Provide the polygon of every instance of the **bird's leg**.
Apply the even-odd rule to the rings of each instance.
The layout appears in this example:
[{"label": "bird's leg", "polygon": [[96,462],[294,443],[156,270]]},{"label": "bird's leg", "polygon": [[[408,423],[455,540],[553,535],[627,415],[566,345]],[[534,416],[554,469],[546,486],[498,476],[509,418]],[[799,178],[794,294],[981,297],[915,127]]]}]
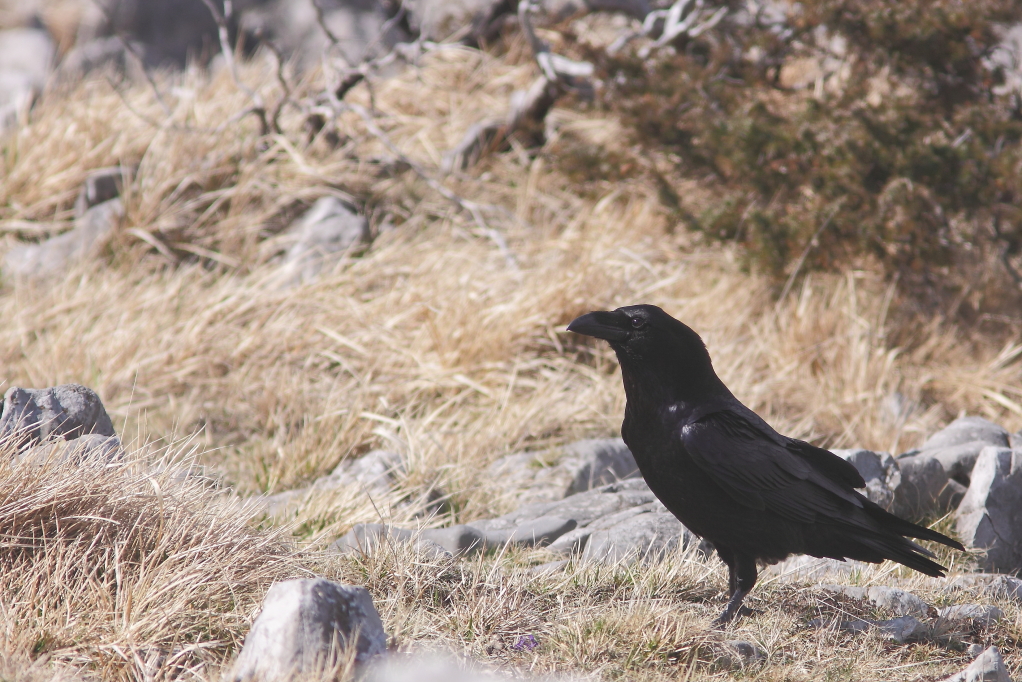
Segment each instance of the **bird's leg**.
[{"label": "bird's leg", "polygon": [[729,589],[728,594],[730,598],[737,589],[737,578],[734,554],[729,548],[714,544],[714,547],[719,557],[725,564],[728,568],[729,574]]},{"label": "bird's leg", "polygon": [[736,587],[731,596],[722,614],[714,621],[714,625],[719,627],[728,624],[739,614],[744,599],[756,583],[758,575],[755,559],[744,555],[735,555],[734,567],[731,571],[731,579],[736,583]]}]

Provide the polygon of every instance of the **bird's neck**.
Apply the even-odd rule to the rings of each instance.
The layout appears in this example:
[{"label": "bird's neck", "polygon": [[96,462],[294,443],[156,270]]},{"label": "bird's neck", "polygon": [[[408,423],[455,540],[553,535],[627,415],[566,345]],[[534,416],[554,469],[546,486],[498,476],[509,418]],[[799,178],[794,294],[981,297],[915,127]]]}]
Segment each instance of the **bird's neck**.
[{"label": "bird's neck", "polygon": [[702,372],[684,371],[680,368],[657,366],[619,356],[628,410],[652,414],[667,406],[674,406],[673,413],[679,416],[694,412],[699,408],[720,399],[734,398],[732,394],[709,366]]}]

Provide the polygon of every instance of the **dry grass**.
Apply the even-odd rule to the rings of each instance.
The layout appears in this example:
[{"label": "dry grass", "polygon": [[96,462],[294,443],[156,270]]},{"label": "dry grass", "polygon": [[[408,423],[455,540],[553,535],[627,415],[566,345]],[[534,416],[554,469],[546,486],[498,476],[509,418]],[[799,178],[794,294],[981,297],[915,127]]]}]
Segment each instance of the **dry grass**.
[{"label": "dry grass", "polygon": [[[723,636],[707,628],[721,602],[722,567],[684,556],[653,568],[570,567],[563,575],[536,576],[523,569],[545,558],[528,552],[447,565],[415,558],[403,548],[368,558],[330,560],[290,550],[279,533],[293,531],[317,547],[361,520],[413,521],[430,489],[450,494],[452,513],[432,521],[468,520],[508,509],[512,497],[481,475],[486,463],[509,452],[616,433],[623,407],[620,379],[610,351],[563,333],[564,325],[580,312],[642,301],[659,304],[703,334],[720,374],[740,398],[785,432],[831,445],[906,450],[960,412],[979,414],[1014,429],[1022,425],[1018,352],[950,328],[903,329],[887,315],[892,290],[869,271],[809,279],[777,304],[770,283],[741,270],[733,253],[667,230],[655,187],[637,179],[574,186],[560,169],[559,151],[593,143],[626,155],[629,143],[614,121],[565,108],[554,112],[560,132],[534,159],[515,149],[445,183],[464,197],[502,208],[485,212],[490,227],[499,230],[516,265],[477,224],[396,163],[354,114],[337,119],[338,147],[322,136],[307,144],[298,111],[287,110],[284,135],[259,140],[253,118],[236,119],[247,103],[226,74],[193,72],[158,79],[174,114],[167,122],[148,87],[130,84],[118,92],[101,79],[47,94],[29,125],[1,143],[0,222],[6,245],[25,237],[24,219],[64,229],[79,185],[89,169],[121,163],[139,168],[125,196],[127,218],[100,254],[58,279],[39,284],[6,282],[0,294],[0,377],[7,386],[46,386],[73,380],[97,388],[121,431],[140,443],[129,464],[103,469],[5,464],[0,470],[4,621],[20,625],[0,632],[0,678],[32,658],[36,668],[17,680],[64,673],[141,680],[150,675],[211,677],[236,648],[269,581],[310,570],[367,585],[402,649],[453,648],[516,670],[585,673],[612,679],[935,679],[962,666],[962,641],[997,642],[1017,670],[1022,620],[1014,604],[998,628],[910,646],[803,627],[807,619],[847,608],[781,581],[758,588],[752,606],[763,611],[725,636],[755,640],[770,655],[765,666],[748,669],[718,659]],[[504,106],[511,89],[528,84],[534,69],[514,44],[502,59],[458,47],[443,50],[375,88],[380,124],[404,152],[430,170],[471,123]],[[358,490],[309,501],[287,528],[251,531],[249,515],[222,492],[147,469],[157,446],[192,437],[205,470],[242,494],[290,489],[375,446],[398,451],[406,466],[397,492],[374,507]],[[378,237],[364,253],[351,253],[314,283],[283,290],[275,278],[278,231],[305,206],[326,193],[348,198],[365,210]],[[938,582],[913,577],[912,587],[931,600],[971,600]],[[242,71],[272,101],[276,88],[267,65],[259,59]],[[530,633],[541,643],[536,651],[517,651],[510,645]],[[313,73],[297,88],[301,95],[320,87]],[[890,338],[916,339],[910,348],[893,348]],[[859,579],[891,581],[893,576],[875,571]],[[503,646],[496,655],[485,652],[494,636]],[[349,96],[369,105],[361,88]]]}]

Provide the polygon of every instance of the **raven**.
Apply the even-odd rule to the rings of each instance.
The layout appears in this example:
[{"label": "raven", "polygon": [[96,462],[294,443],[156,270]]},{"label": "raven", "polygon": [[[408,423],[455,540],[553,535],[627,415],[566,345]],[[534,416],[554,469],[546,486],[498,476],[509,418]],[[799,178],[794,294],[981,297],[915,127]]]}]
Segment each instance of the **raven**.
[{"label": "raven", "polygon": [[793,553],[877,563],[890,559],[930,576],[943,577],[947,569],[931,559],[935,554],[906,538],[930,540],[961,550],[963,545],[935,531],[896,517],[855,490],[866,485],[855,466],[827,450],[781,435],[735,397],[714,372],[706,346],[696,332],[654,305],[636,305],[582,315],[569,324],[567,330],[608,341],[619,359],[627,401],[621,433],[651,491],[688,529],[709,541],[729,570],[729,602],[715,623],[722,626],[734,618],[758,577],[757,562],[777,563]]}]

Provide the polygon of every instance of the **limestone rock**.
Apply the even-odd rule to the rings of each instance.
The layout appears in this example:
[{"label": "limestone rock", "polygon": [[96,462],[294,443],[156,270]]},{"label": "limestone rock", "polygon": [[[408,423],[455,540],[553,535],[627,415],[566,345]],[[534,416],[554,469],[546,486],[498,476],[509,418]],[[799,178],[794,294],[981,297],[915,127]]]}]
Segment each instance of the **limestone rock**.
[{"label": "limestone rock", "polygon": [[943,608],[938,610],[938,616],[946,620],[968,620],[979,621],[985,623],[992,623],[1003,618],[1003,612],[999,607],[991,605],[967,604],[959,604]]},{"label": "limestone rock", "polygon": [[0,132],[11,126],[26,114],[36,94],[42,90],[51,71],[53,58],[56,51],[54,43],[46,31],[34,28],[16,28],[0,31]]},{"label": "limestone rock", "polygon": [[1002,657],[997,647],[990,647],[984,651],[963,671],[945,679],[943,682],[1012,682]]},{"label": "limestone rock", "polygon": [[76,464],[97,464],[104,465],[121,459],[125,454],[118,436],[107,436],[99,434],[86,434],[72,440],[41,443],[28,448],[18,454],[18,460],[42,465],[52,460],[72,462]]},{"label": "limestone rock", "polygon": [[372,494],[382,494],[388,492],[403,472],[403,462],[400,454],[388,450],[376,449],[358,458],[344,460],[327,476],[321,477],[314,482],[312,487],[321,490],[331,489],[344,485],[356,485],[364,487]]},{"label": "limestone rock", "polygon": [[909,615],[923,618],[929,616],[932,609],[929,605],[916,595],[897,588],[885,586],[861,587],[831,584],[821,584],[820,589],[827,592],[844,595],[857,600],[868,600],[878,607],[887,609],[899,617]]},{"label": "limestone rock", "polygon": [[496,460],[486,469],[485,480],[498,483],[502,491],[513,493],[520,504],[551,502],[620,480],[640,477],[634,458],[621,438],[581,440],[566,446],[562,449],[542,452],[515,453]]},{"label": "limestone rock", "polygon": [[614,439],[592,439],[575,442],[565,448],[565,457],[578,463],[574,476],[566,491],[565,496],[587,491],[620,480],[639,477],[640,473],[634,457],[621,438]]},{"label": "limestone rock", "polygon": [[585,542],[582,559],[609,564],[625,563],[630,564],[640,561],[659,560],[680,547],[685,547],[698,542],[697,538],[689,531],[669,512],[658,505],[650,504],[615,514],[591,524],[587,529],[591,531]]},{"label": "limestone rock", "polygon": [[348,647],[355,647],[355,661],[361,664],[386,651],[386,637],[381,620],[366,589],[316,578],[291,580],[275,584],[267,593],[262,609],[246,639],[229,679],[235,682],[261,681],[266,682],[291,680],[297,675],[313,673],[340,660]]},{"label": "limestone rock", "polygon": [[550,516],[574,520],[578,527],[583,527],[595,520],[622,510],[654,502],[656,498],[642,479],[629,479],[621,482],[603,486],[591,491],[570,496],[560,501],[527,504],[514,511],[497,518],[472,522],[473,526],[483,531],[516,529],[525,522],[546,516]]},{"label": "limestone rock", "polygon": [[25,244],[16,246],[8,251],[4,260],[4,272],[16,277],[35,278],[64,273],[73,260],[90,255],[96,246],[116,228],[123,214],[123,206],[120,199],[114,199],[91,207],[76,219],[72,230],[37,244]]},{"label": "limestone rock", "polygon": [[967,487],[970,482],[971,473],[979,454],[989,443],[980,440],[977,440],[941,448],[923,450],[921,454],[927,455],[939,460],[950,478]]},{"label": "limestone rock", "polygon": [[96,169],[88,174],[76,200],[74,208],[75,216],[80,218],[90,209],[120,196],[125,182],[129,181],[132,175],[132,169],[120,166]]},{"label": "limestone rock", "polygon": [[475,42],[482,38],[486,38],[494,33],[496,20],[503,14],[508,13],[512,9],[505,0],[405,0],[405,6],[408,12],[409,25],[422,39],[436,41],[461,40]]},{"label": "limestone rock", "polygon": [[894,619],[875,621],[876,620],[859,619],[840,621],[836,623],[826,621],[822,619],[815,619],[808,622],[811,627],[821,628],[837,626],[837,629],[858,634],[875,628],[885,637],[899,643],[922,639],[929,635],[929,629],[922,623],[912,616],[903,616]]},{"label": "limestone rock", "polygon": [[[412,543],[416,552],[427,559],[448,559],[453,556],[453,552],[412,530],[375,523],[356,524],[348,533],[329,545],[326,551],[344,554],[355,552],[369,554],[394,543]],[[476,545],[472,544],[468,549],[474,549]]]},{"label": "limestone rock", "polygon": [[986,550],[986,555],[979,560],[985,570],[1012,573],[1022,568],[1022,451],[989,445],[980,454],[973,470],[970,486],[956,513],[956,529],[965,546]]},{"label": "limestone rock", "polygon": [[831,451],[854,465],[866,483],[866,494],[869,499],[887,510],[891,510],[894,504],[895,492],[902,480],[900,468],[897,462],[889,453],[875,452],[863,449],[836,449]]},{"label": "limestone rock", "polygon": [[370,237],[369,225],[365,217],[357,214],[335,197],[322,197],[305,214],[288,228],[283,237],[291,243],[284,257],[281,272],[286,284],[293,285],[314,280],[325,266],[356,244],[368,241]]},{"label": "limestone rock", "polygon": [[981,441],[989,445],[1004,447],[1009,447],[1009,436],[1007,431],[999,426],[979,417],[968,416],[957,419],[943,429],[929,437],[919,449],[923,451],[947,448],[975,441]]},{"label": "limestone rock", "polygon": [[920,519],[944,511],[950,503],[950,492],[944,492],[948,487],[948,477],[940,461],[922,452],[914,456],[899,458],[898,463],[901,473],[901,480],[894,492],[893,510],[896,515],[910,519]]},{"label": "limestone rock", "polygon": [[5,395],[0,423],[0,437],[17,433],[22,442],[28,444],[55,437],[71,440],[86,434],[97,434],[101,436],[115,436],[114,427],[97,394],[89,388],[75,384],[67,384],[45,389],[28,389],[17,387],[10,388]]},{"label": "limestone rock", "polygon": [[872,564],[851,560],[840,560],[825,558],[818,558],[805,555],[794,555],[783,561],[766,567],[761,572],[761,576],[775,576],[784,580],[802,582],[814,582],[829,579],[846,579],[857,571],[867,570]]}]

